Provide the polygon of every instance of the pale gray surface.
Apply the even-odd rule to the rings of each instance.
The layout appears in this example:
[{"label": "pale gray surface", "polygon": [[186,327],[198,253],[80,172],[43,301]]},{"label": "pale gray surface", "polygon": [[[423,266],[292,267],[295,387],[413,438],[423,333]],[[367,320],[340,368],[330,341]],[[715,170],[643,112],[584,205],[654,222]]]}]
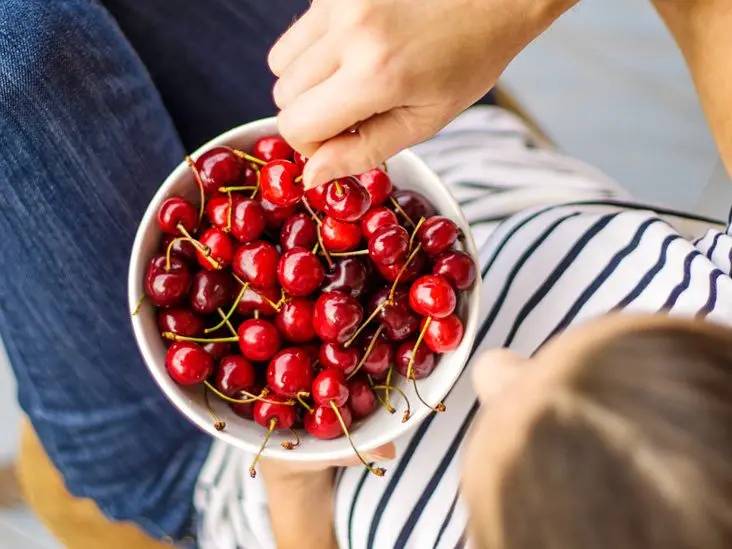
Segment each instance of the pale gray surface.
[{"label": "pale gray surface", "polygon": [[[510,88],[566,151],[605,170],[640,198],[685,209],[692,208],[725,218],[732,193],[732,187],[722,169],[685,68],[676,48],[646,0],[586,0],[583,4],[561,19],[556,26],[526,50],[509,69],[505,79]],[[34,549],[53,546],[48,536],[26,511],[0,511],[0,549]],[[13,391],[7,369],[0,357],[0,460],[13,454],[16,448],[18,411],[11,403]],[[704,193],[705,205],[695,208]],[[710,181],[715,184],[703,193]]]}]

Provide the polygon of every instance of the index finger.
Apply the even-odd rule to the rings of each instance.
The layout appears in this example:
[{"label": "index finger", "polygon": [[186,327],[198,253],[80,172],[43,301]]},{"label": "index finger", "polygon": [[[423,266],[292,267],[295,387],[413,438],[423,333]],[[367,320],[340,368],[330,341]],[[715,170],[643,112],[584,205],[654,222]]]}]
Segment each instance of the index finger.
[{"label": "index finger", "polygon": [[268,54],[268,64],[273,73],[279,77],[290,64],[303,52],[324,35],[328,27],[327,22],[327,14],[323,13],[325,8],[318,8],[325,3],[314,1],[311,6],[275,43]]}]

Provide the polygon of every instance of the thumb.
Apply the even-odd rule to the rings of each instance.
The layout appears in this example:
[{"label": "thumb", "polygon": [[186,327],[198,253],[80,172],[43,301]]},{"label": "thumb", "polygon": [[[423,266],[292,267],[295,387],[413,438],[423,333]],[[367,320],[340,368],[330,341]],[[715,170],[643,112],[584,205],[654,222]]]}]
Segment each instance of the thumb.
[{"label": "thumb", "polygon": [[[362,456],[367,463],[387,461],[393,460],[396,456],[396,449],[393,443],[390,443],[362,454]],[[356,456],[343,462],[341,465],[346,467],[353,466],[360,466],[361,464],[360,460]]]},{"label": "thumb", "polygon": [[339,135],[324,142],[310,158],[304,168],[303,180],[306,190],[336,178],[365,172],[377,166],[400,151],[429,137],[439,129],[439,125],[434,125],[434,116],[429,116],[419,107],[402,107],[371,117],[350,132]]}]

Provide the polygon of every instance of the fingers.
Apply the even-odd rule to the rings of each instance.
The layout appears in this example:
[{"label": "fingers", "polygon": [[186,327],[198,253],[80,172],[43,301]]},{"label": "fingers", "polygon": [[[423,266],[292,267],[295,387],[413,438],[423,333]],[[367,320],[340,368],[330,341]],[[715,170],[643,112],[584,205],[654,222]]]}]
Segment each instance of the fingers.
[{"label": "fingers", "polygon": [[327,2],[313,1],[311,6],[308,10],[275,44],[270,51],[268,58],[269,67],[275,75],[280,76],[285,70],[299,55],[322,37],[328,29]]},{"label": "fingers", "polygon": [[275,102],[280,109],[284,109],[296,98],[305,92],[329,78],[339,69],[340,61],[337,48],[326,38],[322,38],[293,60],[282,73],[274,88],[273,93]]},{"label": "fingers", "polygon": [[472,366],[471,374],[474,388],[483,404],[489,402],[494,398],[509,387],[525,370],[527,360],[509,349],[493,349],[484,352]]},{"label": "fingers", "polygon": [[378,165],[400,151],[430,136],[433,132],[432,126],[422,122],[423,116],[415,109],[404,109],[400,108],[371,117],[359,126],[356,132],[340,135],[324,142],[310,158],[304,169],[303,180],[305,188],[310,188],[336,178],[352,174],[362,173]]},{"label": "fingers", "polygon": [[[390,443],[366,453],[362,454],[362,456],[367,463],[380,462],[392,460],[396,458],[396,449],[393,443]],[[337,464],[337,466],[347,467],[354,466],[362,466],[361,461],[355,456],[352,458],[344,461]]]}]

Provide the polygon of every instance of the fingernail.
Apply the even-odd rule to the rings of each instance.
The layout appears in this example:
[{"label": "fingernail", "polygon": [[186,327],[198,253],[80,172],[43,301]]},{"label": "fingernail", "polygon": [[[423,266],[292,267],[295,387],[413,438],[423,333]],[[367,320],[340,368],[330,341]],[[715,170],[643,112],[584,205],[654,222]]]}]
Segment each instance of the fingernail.
[{"label": "fingernail", "polygon": [[311,158],[305,166],[303,174],[303,184],[306,191],[317,186],[331,179],[327,169],[320,169],[317,164],[314,164]]}]

